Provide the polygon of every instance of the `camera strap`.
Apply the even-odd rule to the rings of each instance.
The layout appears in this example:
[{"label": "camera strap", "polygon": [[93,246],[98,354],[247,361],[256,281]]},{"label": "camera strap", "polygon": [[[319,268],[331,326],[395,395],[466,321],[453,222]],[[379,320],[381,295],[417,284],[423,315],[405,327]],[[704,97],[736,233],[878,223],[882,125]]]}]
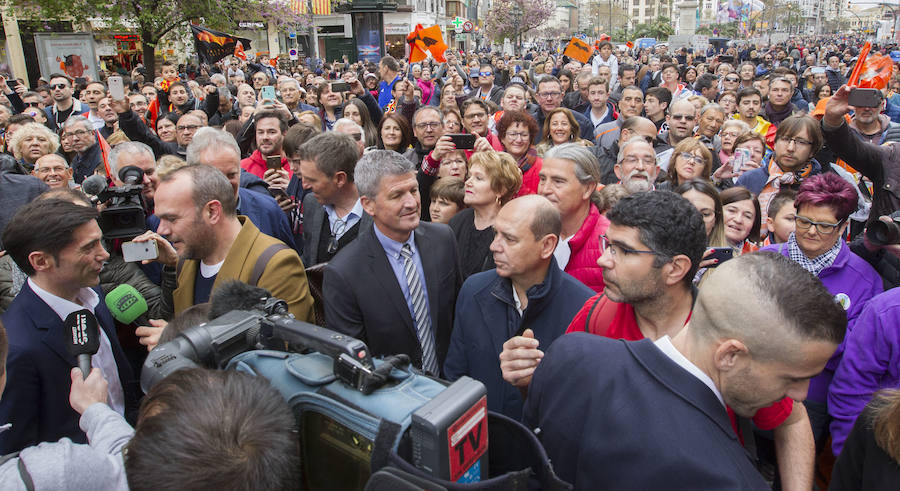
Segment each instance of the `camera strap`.
[{"label": "camera strap", "polygon": [[258,283],[268,264],[272,257],[280,251],[288,248],[288,246],[280,242],[278,242],[267,247],[258,258],[251,273],[249,284],[252,286],[258,286]]}]

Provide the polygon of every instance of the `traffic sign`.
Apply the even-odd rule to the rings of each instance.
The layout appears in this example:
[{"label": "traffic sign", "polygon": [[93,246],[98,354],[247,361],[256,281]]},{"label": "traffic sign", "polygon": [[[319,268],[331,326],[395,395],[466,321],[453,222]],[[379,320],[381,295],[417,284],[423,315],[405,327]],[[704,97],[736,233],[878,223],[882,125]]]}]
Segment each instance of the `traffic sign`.
[{"label": "traffic sign", "polygon": [[289,58],[292,60],[297,60],[298,58],[298,54],[297,49],[293,48],[292,47],[289,51]]},{"label": "traffic sign", "polygon": [[457,30],[461,28],[462,25],[466,22],[468,22],[464,19],[460,17],[457,17],[451,22]]},{"label": "traffic sign", "polygon": [[474,27],[472,22],[470,21],[466,21],[463,25],[463,31],[466,32],[470,32],[472,31]]}]

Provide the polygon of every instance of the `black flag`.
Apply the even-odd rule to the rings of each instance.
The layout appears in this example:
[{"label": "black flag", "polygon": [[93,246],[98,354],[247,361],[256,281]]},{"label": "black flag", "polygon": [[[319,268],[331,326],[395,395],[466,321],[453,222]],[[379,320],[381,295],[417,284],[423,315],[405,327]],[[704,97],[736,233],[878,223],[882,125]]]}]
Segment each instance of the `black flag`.
[{"label": "black flag", "polygon": [[235,48],[238,41],[241,42],[243,49],[248,50],[251,42],[249,39],[236,37],[236,36],[208,29],[191,24],[191,28],[197,53],[201,63],[213,64],[226,56],[234,54]]}]

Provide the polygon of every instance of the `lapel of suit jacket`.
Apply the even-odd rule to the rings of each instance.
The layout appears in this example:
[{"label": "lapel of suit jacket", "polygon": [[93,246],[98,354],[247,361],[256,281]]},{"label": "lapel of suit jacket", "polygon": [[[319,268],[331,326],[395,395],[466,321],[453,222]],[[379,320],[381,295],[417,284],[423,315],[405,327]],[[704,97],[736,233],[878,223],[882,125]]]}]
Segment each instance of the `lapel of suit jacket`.
[{"label": "lapel of suit jacket", "polygon": [[[255,241],[261,234],[258,228],[254,225],[250,219],[244,216],[239,216],[238,219],[242,225],[241,230],[230,247],[225,259],[217,275],[213,285],[213,291],[224,282],[230,280],[234,279],[247,282],[241,274],[248,268],[253,267],[258,256],[251,257],[250,252]],[[251,259],[255,262],[251,265],[246,265],[246,262]]]},{"label": "lapel of suit jacket", "polygon": [[412,334],[417,336],[414,324],[410,310],[386,253],[375,234],[374,227],[356,240],[365,240],[368,244],[368,253],[371,260],[367,262],[371,275],[379,285],[373,285],[385,292],[393,305],[399,312],[407,328]]},{"label": "lapel of suit jacket", "polygon": [[435,243],[434,239],[427,229],[428,225],[422,225],[426,222],[421,222],[414,232],[416,245],[422,264],[425,277],[425,284],[428,292],[429,306],[432,326],[436,337],[438,322],[439,290],[441,267],[440,260],[441,258],[437,251],[442,250],[441,246]]},{"label": "lapel of suit jacket", "polygon": [[321,232],[325,215],[325,210],[310,192],[304,200],[308,202],[303,211],[304,215],[304,229],[310,226],[311,237],[315,239],[308,244],[304,244],[304,247],[309,249],[308,253],[311,260],[309,266],[314,265],[320,262],[318,258],[318,245],[321,238]]},{"label": "lapel of suit jacket", "polygon": [[41,338],[42,342],[63,359],[70,366],[77,366],[77,360],[72,356],[67,351],[62,330],[63,322],[54,310],[41,299],[30,287],[26,281],[18,295],[25,295],[28,300],[27,305],[31,306],[30,312],[30,317],[33,324],[37,329],[43,331]]},{"label": "lapel of suit jacket", "polygon": [[184,260],[177,278],[177,286],[173,293],[174,314],[176,315],[194,304],[194,289],[199,267],[199,260]]}]

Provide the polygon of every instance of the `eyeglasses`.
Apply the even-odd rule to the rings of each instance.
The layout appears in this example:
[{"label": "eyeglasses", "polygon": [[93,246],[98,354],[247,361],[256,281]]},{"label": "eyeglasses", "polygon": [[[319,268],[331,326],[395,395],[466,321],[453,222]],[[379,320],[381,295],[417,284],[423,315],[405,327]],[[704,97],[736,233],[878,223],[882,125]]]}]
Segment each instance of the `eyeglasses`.
[{"label": "eyeglasses", "polygon": [[482,77],[484,77],[493,76],[493,72],[481,72],[478,74]]},{"label": "eyeglasses", "polygon": [[52,89],[64,89],[69,87],[69,85],[67,84],[53,84],[49,86],[51,90]]},{"label": "eyeglasses", "polygon": [[705,163],[705,159],[701,156],[686,152],[684,152],[679,154],[680,158],[687,163],[692,163],[698,165],[702,165]]},{"label": "eyeglasses", "polygon": [[176,131],[182,132],[189,131],[194,131],[201,127],[199,126],[201,125],[186,125],[182,126],[176,126]]},{"label": "eyeglasses", "polygon": [[606,235],[601,235],[599,238],[600,251],[602,256],[608,250],[613,258],[626,256],[630,254],[642,254],[663,255],[655,251],[631,249],[610,241]]},{"label": "eyeglasses", "polygon": [[40,107],[40,103],[38,102],[26,102],[24,103],[25,107]]},{"label": "eyeglasses", "polygon": [[836,223],[822,222],[818,222],[802,216],[796,215],[794,218],[796,228],[802,230],[807,230],[814,225],[818,233],[824,235],[829,235],[834,233],[842,224],[845,220],[842,220]]},{"label": "eyeglasses", "polygon": [[338,236],[343,234],[345,230],[346,226],[346,221],[338,218],[331,228],[331,235],[327,247],[327,252],[330,254],[335,254],[338,249]]},{"label": "eyeglasses", "polygon": [[74,130],[76,131],[72,131],[66,132],[66,136],[68,136],[81,137],[92,133],[92,131],[84,130]]},{"label": "eyeglasses", "polygon": [[692,121],[695,119],[695,115],[674,114],[670,116],[673,119],[679,121],[681,120]]},{"label": "eyeglasses", "polygon": [[446,121],[443,123],[444,127],[449,129],[452,128],[458,128],[462,125],[457,121]]},{"label": "eyeglasses", "polygon": [[642,159],[638,157],[633,155],[629,155],[622,159],[622,163],[624,164],[636,166],[640,163],[647,167],[651,167],[656,165],[656,161],[655,157],[646,157]]},{"label": "eyeglasses", "polygon": [[786,145],[794,144],[798,146],[811,146],[813,143],[807,140],[799,138],[783,138],[776,141],[780,142]]},{"label": "eyeglasses", "polygon": [[51,172],[56,173],[62,173],[66,171],[69,167],[57,166],[52,167],[43,167],[35,169],[35,172],[39,174],[46,174]]},{"label": "eyeglasses", "polygon": [[725,77],[724,80],[726,82],[738,82],[740,79],[737,77]]},{"label": "eyeglasses", "polygon": [[436,130],[442,126],[442,122],[425,122],[421,123],[416,123],[414,128],[422,130],[427,129]]},{"label": "eyeglasses", "polygon": [[528,133],[510,132],[506,132],[506,137],[511,140],[526,140],[530,139],[530,134]]},{"label": "eyeglasses", "polygon": [[561,95],[561,92],[542,92],[537,94],[539,98],[546,99],[550,99],[558,97]]},{"label": "eyeglasses", "polygon": [[469,113],[464,116],[464,118],[468,120],[477,119],[483,119],[487,117],[487,113],[483,112],[478,112],[480,113]]}]

